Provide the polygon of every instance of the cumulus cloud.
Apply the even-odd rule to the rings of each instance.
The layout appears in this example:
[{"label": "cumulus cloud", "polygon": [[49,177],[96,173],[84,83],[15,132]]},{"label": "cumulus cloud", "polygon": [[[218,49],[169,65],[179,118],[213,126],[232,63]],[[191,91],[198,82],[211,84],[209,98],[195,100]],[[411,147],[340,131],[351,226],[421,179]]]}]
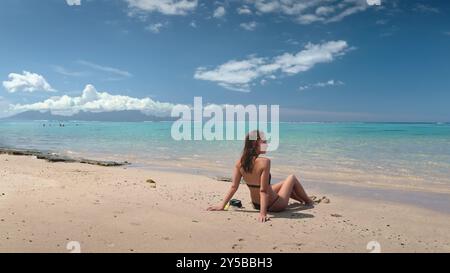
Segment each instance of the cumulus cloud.
[{"label": "cumulus cloud", "polygon": [[162,116],[169,116],[174,104],[155,101],[149,98],[144,98],[140,99],[121,95],[113,95],[106,92],[98,92],[93,85],[86,85],[80,97],[63,96],[50,98],[44,101],[31,104],[20,104],[10,105],[10,112],[15,113],[27,111],[50,111],[55,114],[70,116],[81,111],[92,112],[105,112],[131,110],[137,110],[149,115]]},{"label": "cumulus cloud", "polygon": [[216,8],[213,14],[213,17],[216,18],[223,18],[221,17],[225,16],[226,12],[225,8],[222,6],[220,6]]},{"label": "cumulus cloud", "polygon": [[66,0],[66,3],[70,6],[80,6],[81,4],[81,0]]},{"label": "cumulus cloud", "polygon": [[198,0],[125,0],[128,4],[129,8],[134,12],[142,12],[146,13],[157,12],[167,15],[185,15],[194,10],[195,10],[198,4]]},{"label": "cumulus cloud", "polygon": [[3,85],[7,92],[11,93],[20,92],[33,92],[40,91],[53,92],[55,91],[42,75],[25,71],[21,74],[15,73],[10,73],[8,76],[9,80],[3,81]]},{"label": "cumulus cloud", "polygon": [[334,86],[340,86],[345,84],[341,81],[330,80],[325,82],[320,82],[313,84],[304,85],[299,87],[300,92],[301,91],[309,89],[316,87],[317,88],[329,87]]},{"label": "cumulus cloud", "polygon": [[320,44],[307,44],[304,49],[295,54],[287,53],[270,58],[255,57],[251,57],[245,60],[231,60],[213,69],[209,69],[204,67],[198,67],[194,75],[195,79],[215,82],[219,85],[230,90],[249,92],[257,79],[275,79],[279,75],[293,75],[310,70],[317,64],[332,62],[336,57],[344,55],[348,51],[349,47],[346,41],[331,41]]},{"label": "cumulus cloud", "polygon": [[257,23],[254,21],[250,22],[242,23],[241,22],[240,27],[246,30],[251,31],[255,30],[257,26]]},{"label": "cumulus cloud", "polygon": [[319,0],[306,0],[302,1],[294,0],[246,0],[247,3],[253,5],[257,12],[262,14],[273,13],[277,13],[291,17],[300,24],[309,24],[317,22],[328,23],[339,21],[346,17],[359,12],[365,11],[370,6],[366,0],[349,0],[341,1]]},{"label": "cumulus cloud", "polygon": [[247,15],[252,14],[252,12],[248,6],[245,5],[237,8],[237,13],[241,15]]}]

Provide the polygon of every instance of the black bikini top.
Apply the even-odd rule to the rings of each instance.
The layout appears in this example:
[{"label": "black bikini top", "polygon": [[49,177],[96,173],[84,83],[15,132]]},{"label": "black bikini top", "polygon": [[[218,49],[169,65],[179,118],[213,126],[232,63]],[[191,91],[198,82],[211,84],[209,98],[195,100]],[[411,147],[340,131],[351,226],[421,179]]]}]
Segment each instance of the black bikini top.
[{"label": "black bikini top", "polygon": [[[259,184],[257,185],[250,184],[246,183],[248,187],[253,188],[260,188],[260,185]],[[269,185],[271,182],[271,174],[269,174]]]}]

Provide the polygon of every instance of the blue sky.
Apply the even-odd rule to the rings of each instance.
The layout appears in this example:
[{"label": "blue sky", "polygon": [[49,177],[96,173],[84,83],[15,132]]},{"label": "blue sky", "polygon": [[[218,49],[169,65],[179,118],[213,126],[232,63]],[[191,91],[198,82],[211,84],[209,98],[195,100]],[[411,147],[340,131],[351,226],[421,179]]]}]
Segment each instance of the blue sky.
[{"label": "blue sky", "polygon": [[368,5],[366,0],[231,0],[227,1],[185,0],[4,0],[0,12],[0,82],[0,117],[27,110],[50,110],[55,113],[70,114],[79,111],[141,110],[145,113],[163,115],[175,104],[193,104],[193,96],[202,96],[204,103],[225,104],[280,104],[283,120],[324,121],[450,121],[450,1],[381,0],[381,5]]}]

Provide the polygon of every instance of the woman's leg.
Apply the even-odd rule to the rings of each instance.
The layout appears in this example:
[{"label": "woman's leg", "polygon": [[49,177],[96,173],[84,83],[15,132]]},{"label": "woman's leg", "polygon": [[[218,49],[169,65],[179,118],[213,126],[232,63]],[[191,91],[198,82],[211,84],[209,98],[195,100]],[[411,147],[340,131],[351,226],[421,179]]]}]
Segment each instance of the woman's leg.
[{"label": "woman's leg", "polygon": [[[291,198],[300,202],[303,203],[303,202],[307,204],[312,204],[313,201],[308,197],[303,187],[296,177],[294,176],[293,175],[293,180],[295,180],[294,187],[290,197]],[[277,193],[279,192],[282,186],[285,181],[283,181],[272,185],[272,189]]]},{"label": "woman's leg", "polygon": [[299,197],[294,190],[293,190],[291,194],[291,198],[301,203],[302,203],[305,201]]},{"label": "woman's leg", "polygon": [[282,185],[284,181],[281,181],[281,182],[274,184],[271,185],[272,188],[274,192],[278,193],[281,188]]},{"label": "woman's leg", "polygon": [[294,176],[290,175],[287,179],[283,181],[279,187],[278,194],[278,199],[269,207],[269,211],[276,212],[278,212],[284,210],[287,206],[289,202],[289,200],[292,194],[295,182]]},{"label": "woman's leg", "polygon": [[314,204],[313,203],[313,202],[309,197],[298,179],[294,176],[293,177],[294,181],[295,179],[293,192],[294,192],[296,196],[308,205]]}]

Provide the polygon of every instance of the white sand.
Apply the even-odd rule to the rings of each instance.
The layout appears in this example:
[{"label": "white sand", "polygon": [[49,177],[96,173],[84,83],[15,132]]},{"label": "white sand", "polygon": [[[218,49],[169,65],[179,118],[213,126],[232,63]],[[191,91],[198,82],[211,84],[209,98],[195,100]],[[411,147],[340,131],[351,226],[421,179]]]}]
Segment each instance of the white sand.
[{"label": "white sand", "polygon": [[[382,252],[450,252],[450,215],[396,203],[376,203],[372,201],[330,195],[331,204],[320,204],[312,209],[306,209],[295,204],[286,212],[274,214],[270,222],[263,224],[257,222],[257,212],[251,208],[248,190],[244,185],[235,196],[243,201],[245,209],[241,211],[209,212],[205,210],[208,205],[218,203],[229,186],[226,182],[219,182],[204,176],[143,170],[127,168],[110,168],[78,164],[50,163],[30,157],[0,155],[0,252],[68,252],[66,246],[69,241],[80,241],[82,252],[370,252],[366,248],[369,241],[380,242]],[[152,188],[146,180],[151,178],[157,182],[157,188]],[[320,192],[311,192],[317,196],[322,196]]]}]

